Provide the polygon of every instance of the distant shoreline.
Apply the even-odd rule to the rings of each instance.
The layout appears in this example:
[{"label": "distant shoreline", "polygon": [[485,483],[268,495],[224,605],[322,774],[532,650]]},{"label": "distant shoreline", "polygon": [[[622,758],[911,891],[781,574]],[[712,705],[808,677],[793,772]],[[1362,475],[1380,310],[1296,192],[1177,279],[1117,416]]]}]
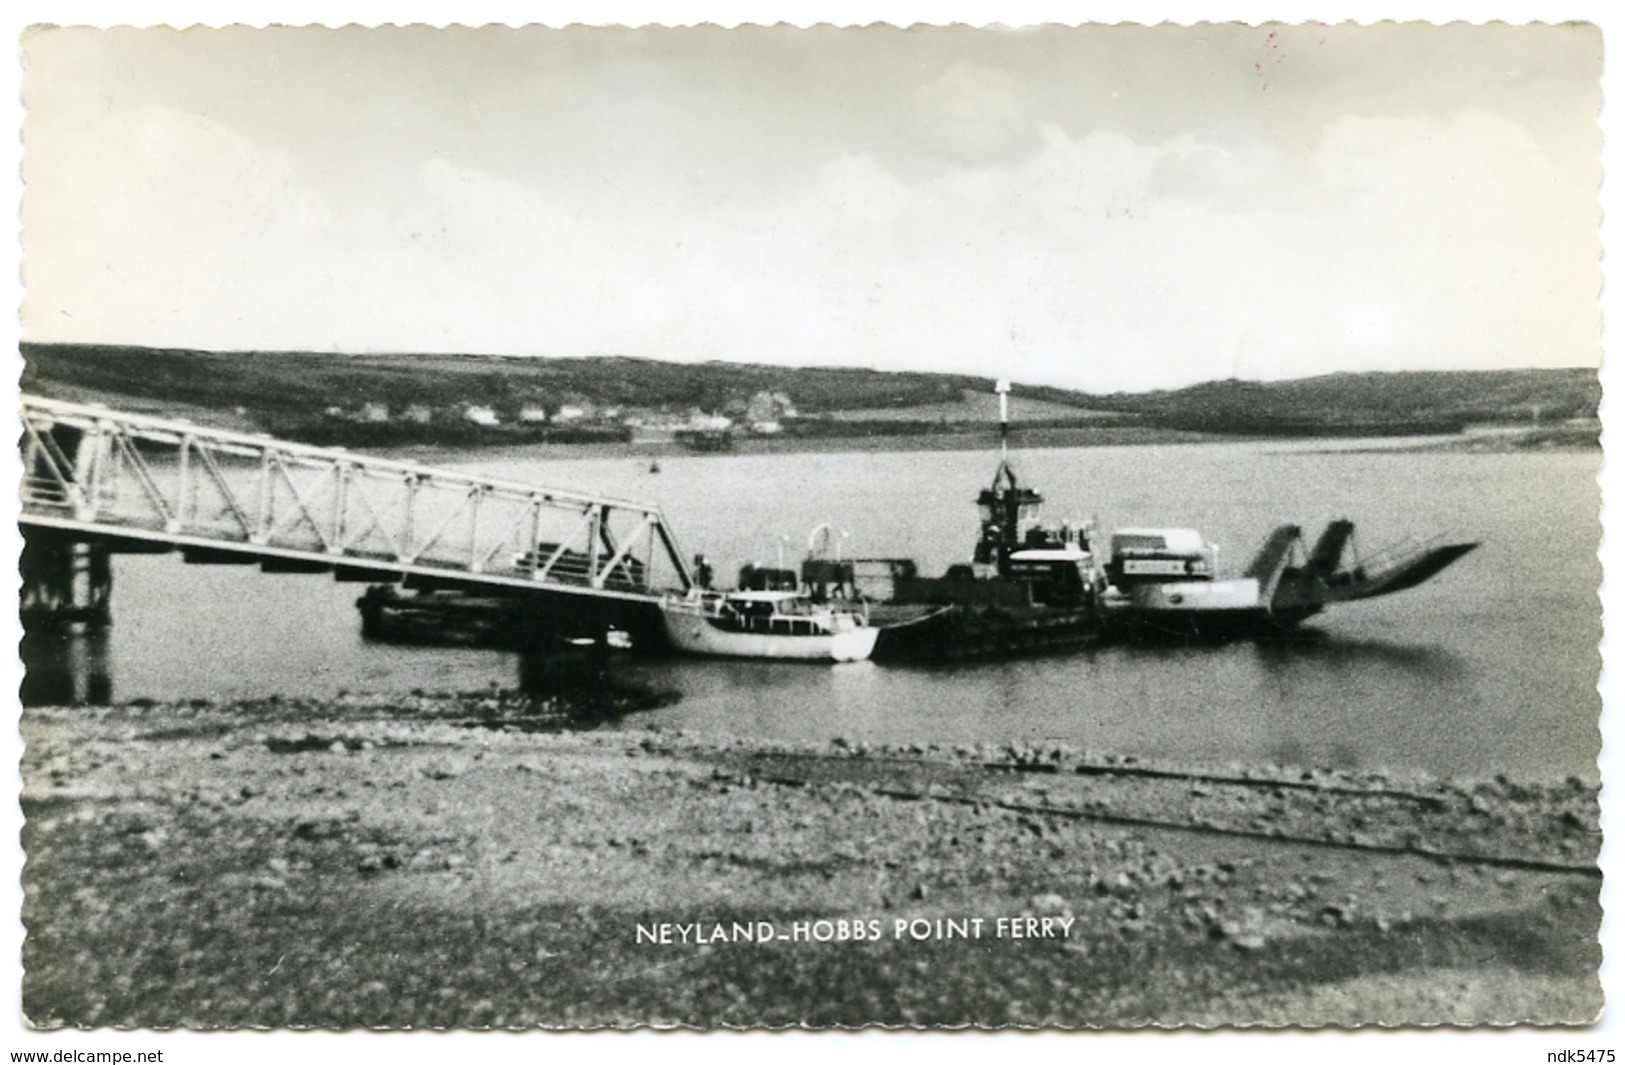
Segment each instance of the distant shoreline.
[{"label": "distant shoreline", "polygon": [[[1537,440],[1529,434],[1354,437],[1202,433],[1145,427],[1012,430],[1010,446],[1029,450],[1092,447],[1168,446],[1257,443],[1299,446],[1300,450],[1345,454],[1458,452],[1472,454],[1504,454],[1549,451],[1602,451],[1597,437],[1583,434],[1541,434]],[[995,432],[988,430],[923,434],[828,437],[740,438],[733,449],[717,452],[699,452],[670,443],[500,443],[461,445],[420,445],[381,449],[378,454],[428,464],[513,455],[566,459],[663,459],[792,454],[907,453],[986,450],[998,446]]]},{"label": "distant shoreline", "polygon": [[[560,458],[645,458],[650,459],[720,457],[743,455],[927,452],[989,449],[997,446],[996,433],[989,428],[976,431],[860,436],[800,437],[739,437],[733,448],[714,452],[695,451],[673,443],[502,443],[459,445],[421,445],[384,449],[383,453],[422,462],[465,459],[477,455],[520,454]],[[1012,430],[1011,445],[1030,449],[1201,444],[1266,439],[1261,437],[1237,437],[1151,428]]]}]

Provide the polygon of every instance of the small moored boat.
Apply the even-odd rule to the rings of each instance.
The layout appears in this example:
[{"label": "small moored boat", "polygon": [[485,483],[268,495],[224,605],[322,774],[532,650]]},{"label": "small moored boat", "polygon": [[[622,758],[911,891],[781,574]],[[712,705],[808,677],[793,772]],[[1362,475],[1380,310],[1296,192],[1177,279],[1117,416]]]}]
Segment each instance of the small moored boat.
[{"label": "small moored boat", "polygon": [[817,603],[810,596],[794,590],[757,590],[714,592],[694,588],[687,595],[666,597],[661,606],[666,634],[674,648],[690,653],[718,656],[809,661],[857,661],[869,658],[878,634],[861,609],[833,602]]}]

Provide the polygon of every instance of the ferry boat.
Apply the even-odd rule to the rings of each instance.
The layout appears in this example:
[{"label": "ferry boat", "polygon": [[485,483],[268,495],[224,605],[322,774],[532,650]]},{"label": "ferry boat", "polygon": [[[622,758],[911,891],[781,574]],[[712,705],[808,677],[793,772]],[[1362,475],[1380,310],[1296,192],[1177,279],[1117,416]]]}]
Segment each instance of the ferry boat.
[{"label": "ferry boat", "polygon": [[1390,594],[1418,585],[1477,547],[1477,543],[1437,541],[1392,548],[1375,556],[1344,562],[1353,542],[1353,522],[1335,520],[1307,552],[1298,525],[1276,527],[1239,577],[1220,578],[1217,549],[1195,529],[1128,527],[1114,531],[1104,559],[1093,522],[1046,525],[1036,520],[1041,494],[1018,482],[1006,448],[1008,383],[999,382],[1001,460],[992,483],[977,496],[982,525],[973,563],[952,566],[942,578],[921,578],[909,559],[860,559],[853,562],[861,591],[883,600],[870,613],[882,632],[874,656],[882,660],[927,660],[1015,654],[1085,646],[1110,638],[1261,636],[1293,627],[1332,604]]},{"label": "ferry boat", "polygon": [[818,601],[799,589],[766,588],[719,592],[696,588],[686,594],[665,597],[661,607],[666,635],[674,648],[692,654],[749,658],[837,662],[861,661],[870,657],[879,631],[870,624],[862,605]]},{"label": "ferry boat", "polygon": [[1219,579],[1216,572],[1216,550],[1191,529],[1125,529],[1114,533],[1107,573],[1111,584],[1102,600],[1114,629],[1136,636],[1222,637],[1265,634],[1290,628],[1336,603],[1387,595],[1419,585],[1477,547],[1476,542],[1432,542],[1400,545],[1347,565],[1344,558],[1353,542],[1354,523],[1343,518],[1332,522],[1306,553],[1300,526],[1285,523],[1273,530],[1240,577]]}]

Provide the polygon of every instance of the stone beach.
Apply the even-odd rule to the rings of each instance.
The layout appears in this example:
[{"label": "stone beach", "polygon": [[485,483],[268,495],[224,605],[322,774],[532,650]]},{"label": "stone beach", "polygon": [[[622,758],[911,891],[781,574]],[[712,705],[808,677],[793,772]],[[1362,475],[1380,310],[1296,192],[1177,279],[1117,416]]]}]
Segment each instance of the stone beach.
[{"label": "stone beach", "polygon": [[1066,747],[796,746],[683,735],[658,726],[661,695],[627,690],[537,698],[494,692],[25,709],[25,1014],[35,1026],[225,1027],[1052,1026],[1588,1023],[1601,1010],[1596,787],[1583,781],[1450,780],[1300,767],[1161,765]]}]

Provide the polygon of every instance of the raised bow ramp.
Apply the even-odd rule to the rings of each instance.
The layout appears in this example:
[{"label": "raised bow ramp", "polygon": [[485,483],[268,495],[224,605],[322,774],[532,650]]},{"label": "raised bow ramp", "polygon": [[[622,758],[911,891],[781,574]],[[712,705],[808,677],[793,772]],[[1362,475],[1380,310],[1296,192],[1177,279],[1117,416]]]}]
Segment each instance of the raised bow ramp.
[{"label": "raised bow ramp", "polygon": [[1405,542],[1388,548],[1379,553],[1347,564],[1343,560],[1343,549],[1353,533],[1353,523],[1339,520],[1328,527],[1304,568],[1287,570],[1272,599],[1277,609],[1294,609],[1308,605],[1319,606],[1389,595],[1420,585],[1477,547],[1477,542],[1451,541],[1441,538],[1423,542]]},{"label": "raised bow ramp", "polygon": [[[188,562],[256,565],[268,572],[333,572],[338,579],[531,597],[559,612],[618,621],[657,607],[665,593],[686,591],[694,582],[672,531],[658,507],[614,497],[505,481],[455,470],[390,460],[92,406],[24,396],[22,408],[24,473],[20,522],[25,535],[24,614],[73,616],[76,572],[105,568],[71,561],[78,554],[180,551]],[[98,599],[105,614],[105,586]]]}]

